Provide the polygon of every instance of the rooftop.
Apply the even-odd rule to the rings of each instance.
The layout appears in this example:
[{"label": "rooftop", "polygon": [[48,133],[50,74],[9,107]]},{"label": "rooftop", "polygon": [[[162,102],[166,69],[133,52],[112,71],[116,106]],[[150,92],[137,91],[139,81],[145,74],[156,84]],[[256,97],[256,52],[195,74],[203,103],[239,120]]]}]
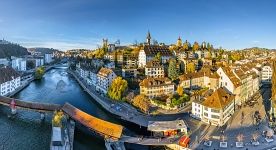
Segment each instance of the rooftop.
[{"label": "rooftop", "polygon": [[171,80],[170,79],[166,77],[156,78],[149,77],[140,82],[140,86],[144,86],[149,87],[158,86],[171,85],[173,84]]},{"label": "rooftop", "polygon": [[186,128],[184,129],[188,128],[187,127],[184,121],[182,120],[175,120],[173,121],[149,121],[148,124],[148,130],[151,131],[158,131],[156,132],[160,131],[175,130]]},{"label": "rooftop", "polygon": [[5,66],[1,68],[0,69],[0,84],[5,83],[5,82],[10,81],[20,76],[20,74],[14,70],[14,69],[10,67]]},{"label": "rooftop", "polygon": [[202,105],[203,105],[210,108],[218,109],[222,109],[234,100],[235,96],[229,93],[223,88],[220,88],[218,89],[205,99],[202,103]]}]

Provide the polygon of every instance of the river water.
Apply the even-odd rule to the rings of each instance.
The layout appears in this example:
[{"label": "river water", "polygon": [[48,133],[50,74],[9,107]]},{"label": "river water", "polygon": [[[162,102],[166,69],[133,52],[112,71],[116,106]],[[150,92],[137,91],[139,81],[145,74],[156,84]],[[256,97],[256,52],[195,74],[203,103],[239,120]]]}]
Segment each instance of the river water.
[{"label": "river water", "polygon": [[[67,73],[65,68],[61,69],[53,69],[47,72],[42,80],[34,81],[27,87],[23,90],[15,95],[14,97],[22,100],[48,103],[63,104],[67,102],[84,111],[92,115],[114,123],[121,124],[121,122],[112,115],[103,110],[78,84],[76,80],[71,75]],[[49,149],[49,146],[51,134],[51,122],[50,120],[51,114],[46,114],[46,121],[41,122],[39,113],[23,110],[19,110],[19,113],[13,117],[8,117],[10,110],[6,107],[0,105],[0,149],[11,150],[17,149],[24,150],[45,150]],[[74,149],[79,150],[101,150],[105,148],[103,139],[93,135],[81,127],[77,127],[75,131],[74,144]]]}]

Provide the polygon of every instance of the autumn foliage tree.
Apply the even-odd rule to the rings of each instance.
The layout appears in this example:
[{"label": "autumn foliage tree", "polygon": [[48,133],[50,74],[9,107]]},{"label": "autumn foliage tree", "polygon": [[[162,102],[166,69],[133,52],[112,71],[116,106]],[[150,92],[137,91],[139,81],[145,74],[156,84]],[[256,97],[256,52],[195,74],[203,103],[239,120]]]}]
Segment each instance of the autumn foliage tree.
[{"label": "autumn foliage tree", "polygon": [[196,70],[195,65],[193,62],[191,62],[187,64],[186,74],[187,73],[191,73],[195,72],[195,68]]},{"label": "autumn foliage tree", "polygon": [[35,79],[41,79],[43,76],[45,72],[45,68],[44,67],[40,67],[36,69],[35,72]]},{"label": "autumn foliage tree", "polygon": [[179,86],[177,88],[177,92],[179,96],[182,96],[184,94],[183,87]]},{"label": "autumn foliage tree", "polygon": [[183,43],[183,49],[186,51],[190,50],[189,49],[189,45],[188,41],[185,41],[184,45]]},{"label": "autumn foliage tree", "polygon": [[200,47],[198,43],[196,42],[194,42],[193,47],[193,51],[195,51],[199,50],[199,46]]},{"label": "autumn foliage tree", "polygon": [[272,89],[271,87],[272,92],[272,96],[271,97],[273,105],[272,107],[276,108],[275,105],[276,107],[276,60],[273,60],[272,67],[272,72],[273,70],[272,77]]},{"label": "autumn foliage tree", "polygon": [[147,113],[148,112],[150,107],[149,104],[149,99],[144,95],[138,95],[133,99],[132,104],[136,107],[137,107],[142,111]]},{"label": "autumn foliage tree", "polygon": [[112,99],[117,100],[121,100],[123,96],[123,95],[126,90],[128,86],[128,84],[126,80],[122,79],[122,77],[116,77],[112,82],[108,90],[108,96]]},{"label": "autumn foliage tree", "polygon": [[64,116],[63,112],[61,111],[55,111],[53,115],[52,121],[52,125],[56,127],[62,127],[62,120]]}]

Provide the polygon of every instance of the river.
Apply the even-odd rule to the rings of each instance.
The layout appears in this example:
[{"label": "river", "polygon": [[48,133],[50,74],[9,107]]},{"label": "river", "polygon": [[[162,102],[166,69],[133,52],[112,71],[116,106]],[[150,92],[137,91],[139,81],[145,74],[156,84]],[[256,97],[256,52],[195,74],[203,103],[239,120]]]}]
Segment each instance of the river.
[{"label": "river", "polygon": [[[104,110],[80,87],[75,79],[71,75],[67,73],[65,68],[61,69],[53,69],[44,74],[43,79],[34,81],[28,85],[25,89],[15,95],[14,97],[21,100],[39,102],[61,104],[68,102],[78,108],[92,115],[111,122],[119,124],[122,124],[120,120]],[[46,121],[41,122],[39,113],[23,110],[19,110],[18,114],[12,118],[8,117],[9,113],[9,108],[0,105],[0,150],[4,149],[9,150],[18,149],[22,150],[33,149],[45,150],[49,149],[50,138],[51,134],[51,114],[46,114]],[[105,148],[103,139],[93,135],[81,127],[77,127],[75,131],[74,149],[79,150],[101,150]],[[143,149],[146,147],[140,147]]]}]

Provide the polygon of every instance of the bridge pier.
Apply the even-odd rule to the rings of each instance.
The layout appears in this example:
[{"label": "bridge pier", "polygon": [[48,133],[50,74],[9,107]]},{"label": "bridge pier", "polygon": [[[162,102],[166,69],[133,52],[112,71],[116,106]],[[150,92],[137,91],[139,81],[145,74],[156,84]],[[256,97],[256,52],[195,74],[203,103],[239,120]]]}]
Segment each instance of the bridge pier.
[{"label": "bridge pier", "polygon": [[124,144],[124,142],[116,141],[111,140],[113,139],[105,139],[105,145],[107,150],[126,150]]},{"label": "bridge pier", "polygon": [[17,113],[16,104],[14,100],[15,99],[13,99],[10,104],[11,112],[12,115],[15,115]]}]

